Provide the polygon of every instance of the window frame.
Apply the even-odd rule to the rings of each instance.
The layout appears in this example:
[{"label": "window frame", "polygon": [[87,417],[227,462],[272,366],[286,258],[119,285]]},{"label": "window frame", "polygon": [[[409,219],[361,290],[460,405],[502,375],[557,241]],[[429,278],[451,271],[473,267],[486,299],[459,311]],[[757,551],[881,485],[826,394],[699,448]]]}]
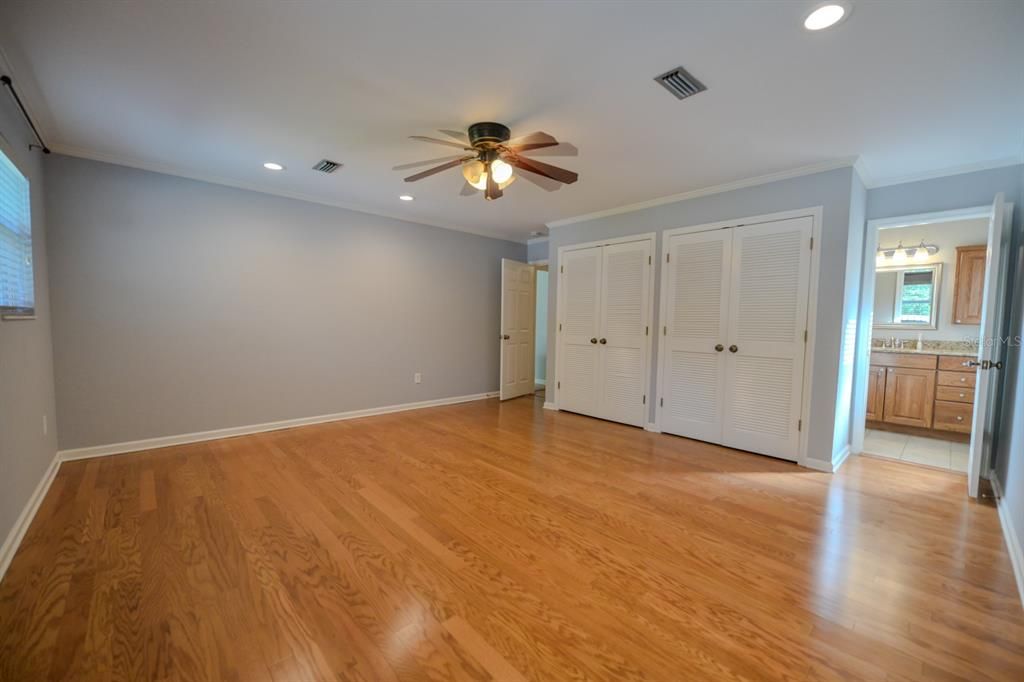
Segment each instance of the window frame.
[{"label": "window frame", "polygon": [[0,136],[0,151],[25,181],[28,189],[27,218],[29,233],[29,246],[31,262],[29,267],[30,271],[29,275],[32,289],[32,307],[20,306],[12,306],[0,304],[0,320],[32,320],[36,319],[37,302],[36,297],[37,292],[35,254],[35,248],[32,209],[33,186],[30,176],[26,171],[21,160],[8,143],[6,139]]}]

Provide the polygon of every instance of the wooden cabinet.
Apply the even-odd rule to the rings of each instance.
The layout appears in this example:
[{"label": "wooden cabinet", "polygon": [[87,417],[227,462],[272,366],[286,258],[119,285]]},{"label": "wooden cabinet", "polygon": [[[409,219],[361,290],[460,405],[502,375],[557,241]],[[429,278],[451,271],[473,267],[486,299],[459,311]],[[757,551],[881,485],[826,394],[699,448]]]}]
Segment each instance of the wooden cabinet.
[{"label": "wooden cabinet", "polygon": [[868,383],[868,396],[866,418],[871,421],[882,421],[884,412],[885,384],[886,367],[872,365],[869,370]]},{"label": "wooden cabinet", "polygon": [[953,323],[977,325],[981,323],[981,313],[987,252],[987,247],[983,245],[957,247],[957,261],[954,285],[953,308]]},{"label": "wooden cabinet", "polygon": [[891,423],[922,428],[931,428],[934,407],[936,374],[934,370],[905,368],[901,367],[889,367],[886,371],[883,421]]},{"label": "wooden cabinet", "polygon": [[957,356],[940,356],[924,353],[902,353],[877,351],[871,353],[871,365],[869,369],[866,417],[867,421],[903,427],[968,434],[971,430],[976,370],[970,364],[972,358]]}]

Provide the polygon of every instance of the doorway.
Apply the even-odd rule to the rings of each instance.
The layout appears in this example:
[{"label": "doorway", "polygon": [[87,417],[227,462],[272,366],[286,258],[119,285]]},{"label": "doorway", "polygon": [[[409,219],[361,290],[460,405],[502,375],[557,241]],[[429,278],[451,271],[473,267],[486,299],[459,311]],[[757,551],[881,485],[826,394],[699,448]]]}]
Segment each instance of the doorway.
[{"label": "doorway", "polygon": [[534,365],[535,369],[534,380],[536,394],[543,397],[546,392],[547,346],[548,288],[548,268],[546,264],[534,264],[536,272],[535,340]]},{"label": "doorway", "polygon": [[852,438],[852,452],[967,474],[969,494],[977,496],[978,481],[989,468],[1002,350],[996,340],[1001,328],[1007,261],[1003,244],[1008,241],[1011,205],[1005,205],[999,195],[993,205],[868,222],[859,320],[857,369],[855,377]]}]

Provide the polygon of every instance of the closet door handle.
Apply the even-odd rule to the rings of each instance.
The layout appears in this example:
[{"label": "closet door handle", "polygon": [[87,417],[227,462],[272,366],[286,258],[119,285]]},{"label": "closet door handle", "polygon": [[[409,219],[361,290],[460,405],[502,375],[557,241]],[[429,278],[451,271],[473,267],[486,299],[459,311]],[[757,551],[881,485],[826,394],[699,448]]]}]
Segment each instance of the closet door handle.
[{"label": "closet door handle", "polygon": [[730,345],[729,347],[729,351],[733,353],[734,353],[738,352],[738,346],[734,345]]},{"label": "closet door handle", "polygon": [[590,340],[590,343],[595,344],[597,344],[598,341],[596,337],[592,337]]},{"label": "closet door handle", "polygon": [[599,343],[603,345],[608,343],[606,338],[601,338],[599,341]]},{"label": "closet door handle", "polygon": [[500,337],[501,340],[508,340],[510,339],[510,335],[505,334]]},{"label": "closet door handle", "polygon": [[717,344],[714,348],[716,352],[721,352],[724,350],[724,346],[721,344]]}]

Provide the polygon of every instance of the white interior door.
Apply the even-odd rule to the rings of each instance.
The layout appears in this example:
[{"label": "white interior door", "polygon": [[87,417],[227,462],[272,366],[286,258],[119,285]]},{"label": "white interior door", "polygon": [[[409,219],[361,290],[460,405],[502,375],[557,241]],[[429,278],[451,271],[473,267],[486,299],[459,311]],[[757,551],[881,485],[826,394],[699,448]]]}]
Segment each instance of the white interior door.
[{"label": "white interior door", "polygon": [[603,254],[601,246],[566,251],[561,256],[558,287],[559,305],[558,312],[559,316],[556,396],[558,409],[599,416],[599,348]]},{"label": "white interior door", "polygon": [[812,226],[812,217],[802,217],[734,228],[728,312],[729,317],[725,375],[726,395],[722,429],[722,444],[732,447],[796,461],[799,451],[798,423],[801,409]]},{"label": "white interior door", "polygon": [[535,300],[535,273],[533,267],[528,264],[502,258],[501,344],[500,399],[505,400],[532,393],[534,389]]},{"label": "white interior door", "polygon": [[603,418],[636,426],[643,426],[646,422],[647,349],[648,345],[650,296],[650,276],[652,245],[650,240],[610,244],[602,248],[602,258],[600,334],[598,342],[600,388],[598,414]]},{"label": "white interior door", "polygon": [[662,431],[706,441],[720,442],[722,437],[722,416],[725,392],[725,373],[731,257],[732,228],[669,237],[665,246],[666,259],[662,290],[663,304],[663,325],[659,348],[660,368],[660,427]]},{"label": "white interior door", "polygon": [[1003,194],[999,193],[994,199],[988,233],[987,252],[980,326],[981,330],[981,340],[977,362],[979,366],[975,388],[975,398],[973,414],[968,472],[969,495],[977,498],[983,462],[991,461],[992,425],[991,413],[995,403],[995,389],[998,383],[992,373],[999,368],[1001,344],[996,341],[1000,333],[998,308],[1001,292],[1001,283],[999,279],[999,265],[1004,236],[1004,222],[1008,216]]}]

